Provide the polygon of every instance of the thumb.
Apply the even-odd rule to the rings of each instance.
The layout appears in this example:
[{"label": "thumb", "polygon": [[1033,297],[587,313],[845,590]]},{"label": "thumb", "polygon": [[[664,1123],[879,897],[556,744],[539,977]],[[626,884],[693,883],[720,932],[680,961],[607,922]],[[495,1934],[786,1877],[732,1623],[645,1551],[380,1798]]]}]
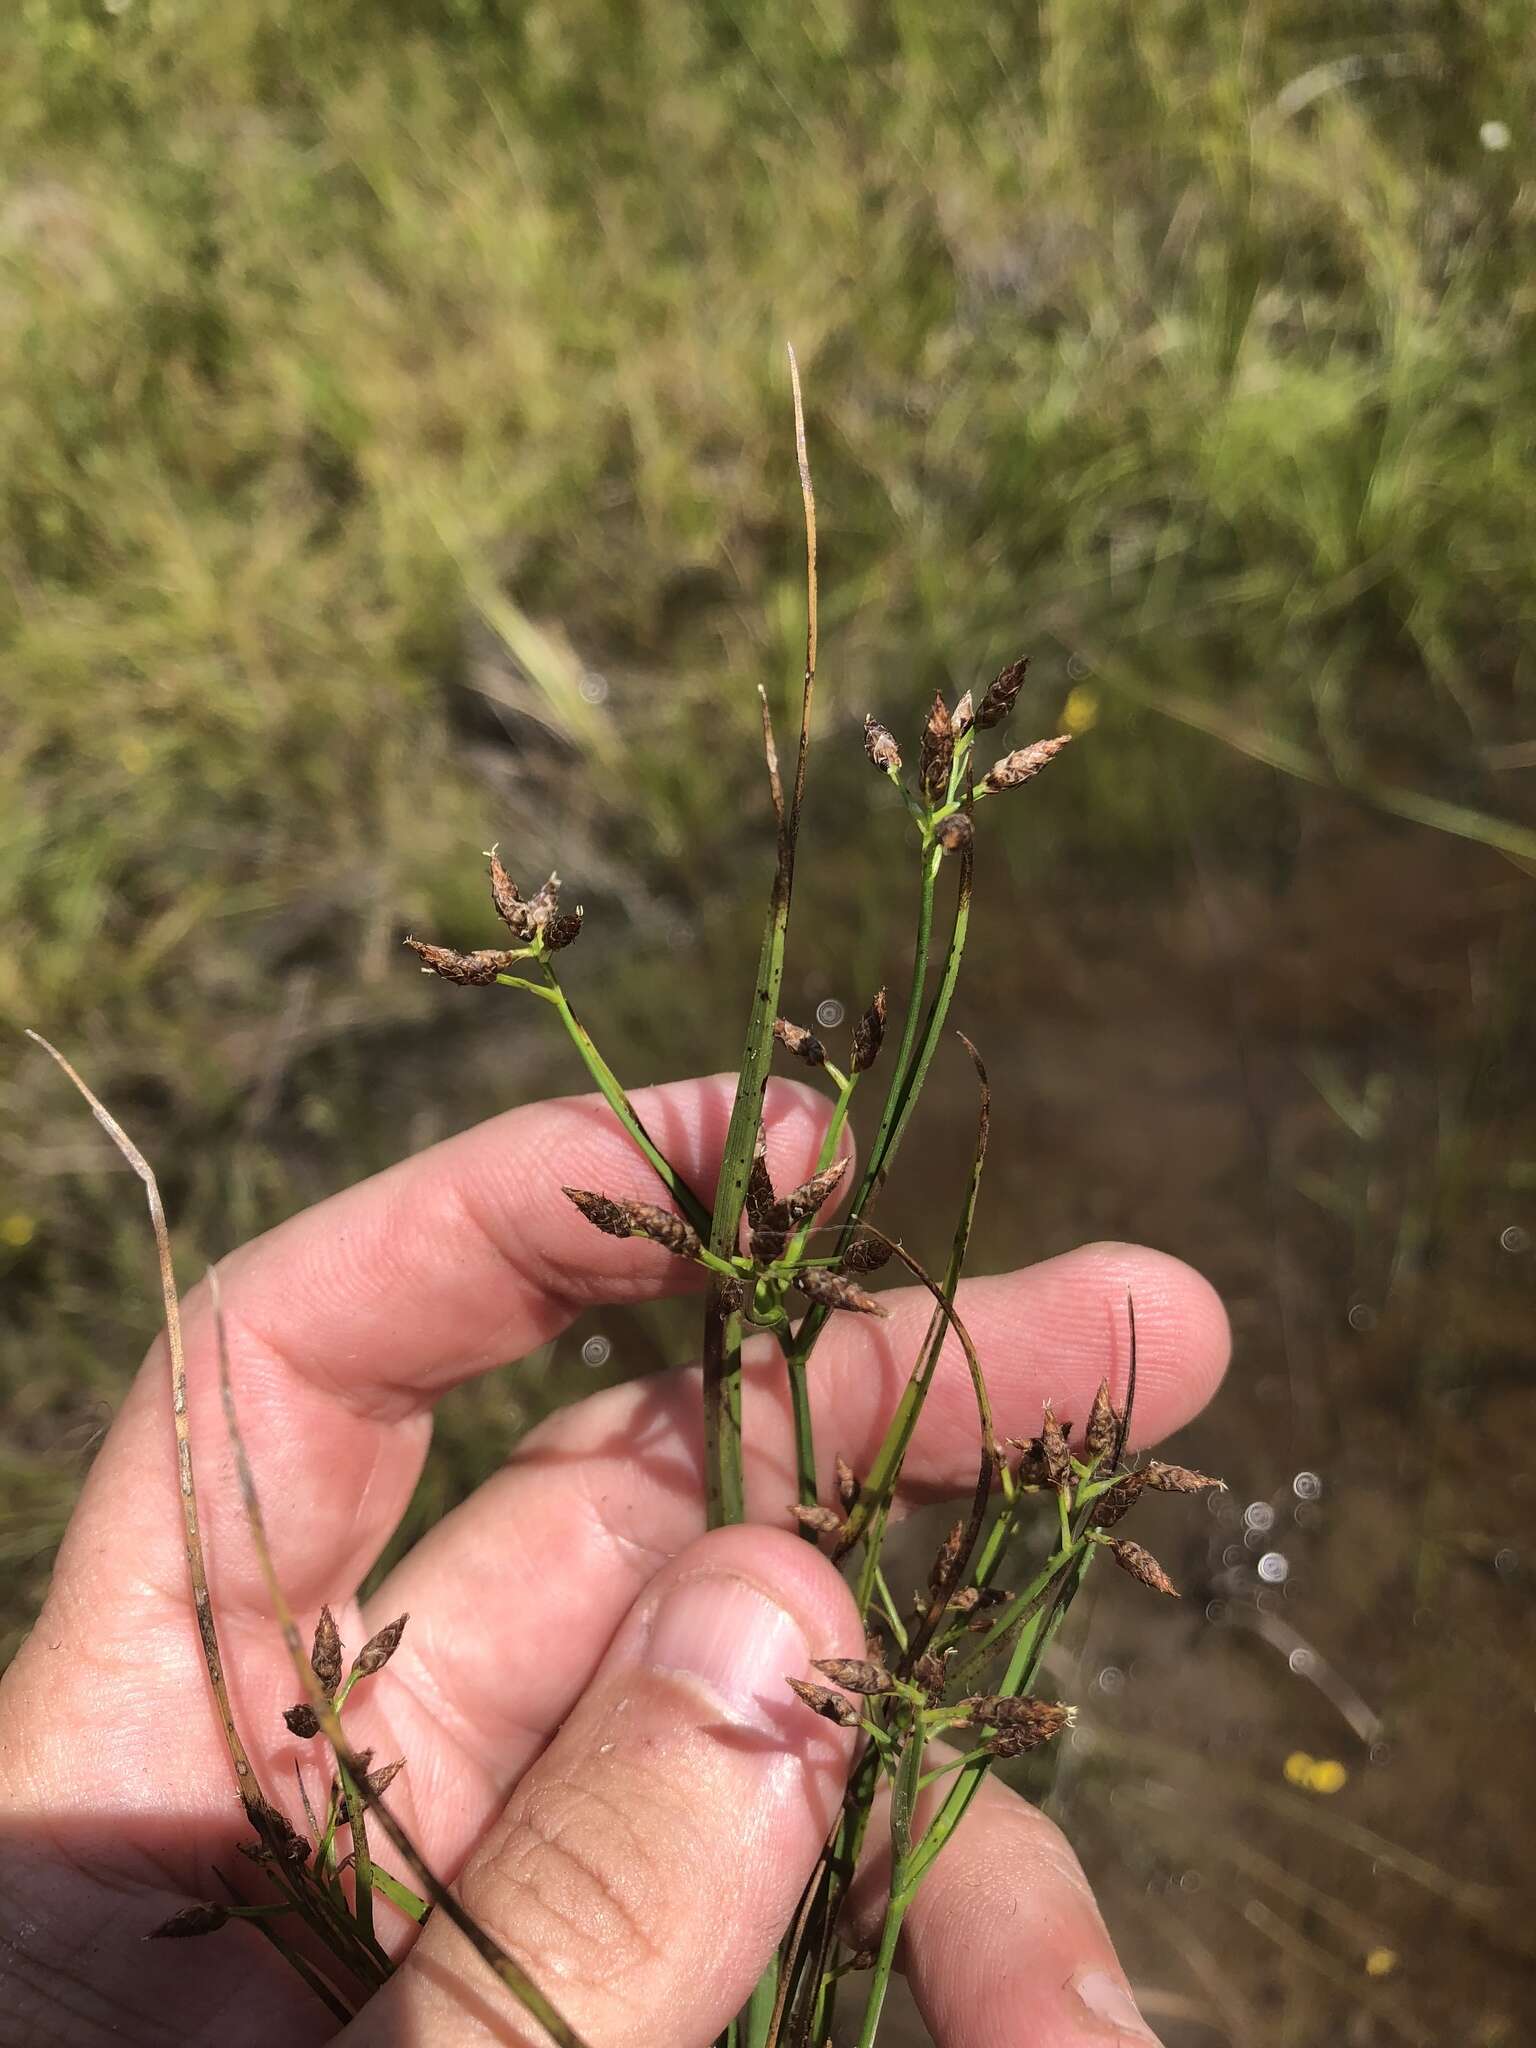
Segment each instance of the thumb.
[{"label": "thumb", "polygon": [[[745,2003],[789,1920],[839,1806],[853,1737],[803,1706],[784,1680],[810,1675],[811,1659],[861,1654],[863,1642],[851,1596],[828,1561],[790,1533],[742,1526],[712,1531],[659,1572],[621,1626],[591,1686],[473,1854],[456,1887],[469,1911],[502,1942],[591,2048],[706,2048]],[[448,1922],[435,1915],[403,1966],[346,2033],[347,2042],[444,2048],[545,2042],[541,2028],[521,2014]]]}]

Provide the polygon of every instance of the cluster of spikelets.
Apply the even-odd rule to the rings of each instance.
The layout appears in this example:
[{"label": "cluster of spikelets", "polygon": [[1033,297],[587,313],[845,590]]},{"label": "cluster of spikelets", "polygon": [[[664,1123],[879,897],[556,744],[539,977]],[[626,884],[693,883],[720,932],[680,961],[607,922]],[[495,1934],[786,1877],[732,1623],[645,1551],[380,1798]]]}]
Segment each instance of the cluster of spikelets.
[{"label": "cluster of spikelets", "polygon": [[909,786],[903,779],[903,756],[892,732],[872,716],[865,718],[864,749],[873,766],[892,780],[924,833],[951,854],[967,850],[973,841],[973,803],[1032,781],[1070,742],[1070,733],[1038,740],[1003,755],[977,780],[971,759],[976,734],[1000,726],[1012,713],[1029,667],[1027,656],[1004,667],[985,692],[978,706],[968,689],[951,709],[937,693],[921,732],[915,783]]},{"label": "cluster of spikelets", "polygon": [[[790,1679],[793,1690],[817,1712],[888,1747],[899,1731],[886,1709],[897,1708],[925,1738],[957,1727],[982,1730],[980,1753],[1007,1758],[1038,1747],[1071,1723],[1075,1709],[1034,1698],[972,1692],[946,1705],[953,1669],[976,1671],[1026,1618],[1014,1594],[989,1582],[962,1580],[976,1533],[960,1521],[946,1536],[900,1630],[900,1655],[892,1656],[880,1634],[870,1633],[865,1660],[827,1660],[814,1666],[831,1686]],[[1126,1574],[1158,1593],[1178,1597],[1170,1576],[1142,1544],[1110,1534],[1144,1491],[1186,1494],[1222,1487],[1222,1482],[1190,1469],[1156,1460],[1128,1469],[1121,1464],[1130,1417],[1111,1403],[1107,1383],[1100,1383],[1077,1455],[1071,1445],[1072,1424],[1059,1421],[1046,1402],[1039,1436],[1007,1439],[994,1455],[1000,1468],[1006,1464],[1010,1499],[1046,1493],[1056,1496],[1064,1531],[1085,1515],[1084,1540],[1105,1548]],[[800,1505],[791,1510],[803,1530],[843,1554],[864,1488],[841,1456],[836,1461],[837,1508]],[[981,1646],[967,1646],[966,1637],[981,1635]]]},{"label": "cluster of spikelets", "polygon": [[[335,1758],[323,1814],[317,1815],[296,1765],[300,1796],[310,1832],[306,1837],[270,1802],[262,1802],[258,1840],[238,1844],[242,1854],[271,1873],[287,1899],[271,1906],[249,1907],[230,1892],[234,1903],[202,1902],[185,1907],[153,1930],[149,1938],[178,1938],[212,1933],[234,1918],[256,1918],[270,1938],[276,1932],[268,1916],[300,1915],[352,1966],[371,1946],[371,1911],[357,1912],[364,1895],[361,1865],[366,1868],[368,1890],[377,1889],[417,1920],[425,1919],[428,1905],[369,1859],[363,1817],[365,1799],[379,1798],[405,1766],[402,1758],[375,1768],[371,1750],[353,1756],[354,1775]],[[404,1613],[373,1634],[361,1648],[344,1678],[344,1646],[329,1605],[321,1607],[309,1660],[321,1692],[338,1714],[356,1685],[383,1669],[398,1648],[408,1617]],[[284,1710],[283,1719],[291,1735],[305,1741],[321,1735],[321,1720],[307,1700]],[[341,1885],[343,1872],[356,1873],[352,1902]],[[339,1855],[338,1834],[346,1829],[352,1843],[347,1855]],[[388,1968],[382,1952],[371,1959],[376,1968]]]}]

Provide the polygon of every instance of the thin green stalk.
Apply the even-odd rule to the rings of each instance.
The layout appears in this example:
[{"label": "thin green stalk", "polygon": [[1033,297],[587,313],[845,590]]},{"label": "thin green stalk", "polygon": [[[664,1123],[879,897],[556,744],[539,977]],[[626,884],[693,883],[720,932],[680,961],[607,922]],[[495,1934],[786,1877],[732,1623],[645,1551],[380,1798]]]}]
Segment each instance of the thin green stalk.
[{"label": "thin green stalk", "polygon": [[[815,499],[806,445],[803,405],[797,361],[789,350],[797,461],[805,522],[807,615],[806,646],[794,780],[786,803],[765,698],[764,738],[770,786],[778,825],[776,865],[746,1037],[708,1236],[709,1248],[721,1260],[736,1253],[749,1175],[756,1147],[780,1001],[800,817],[803,804],[818,646],[817,532]],[[741,1318],[726,1307],[718,1281],[709,1294],[702,1351],[707,1510],[710,1527],[742,1520],[744,1512],[741,1448]]]},{"label": "thin green stalk", "polygon": [[622,1127],[649,1162],[695,1229],[704,1235],[710,1231],[710,1211],[652,1139],[626,1093],[571,1006],[551,959],[540,962],[548,981],[547,990],[509,976],[498,977],[502,982],[530,989],[551,1001],[585,1066]]},{"label": "thin green stalk", "polygon": [[915,1887],[912,1836],[924,1748],[920,1724],[911,1728],[891,1796],[891,1866],[890,1893],[858,2042],[858,2048],[872,2048],[894,1963],[903,1921]]},{"label": "thin green stalk", "polygon": [[343,1761],[339,1755],[337,1761],[352,1848],[354,1879],[354,1911],[360,1929],[366,1941],[374,1940],[373,1890],[374,1872],[368,1842],[362,1795]]},{"label": "thin green stalk", "polygon": [[[808,1384],[807,1362],[792,1339],[781,1337],[790,1396],[796,1458],[798,1497],[803,1505],[813,1505],[817,1498],[817,1476],[813,1423]],[[821,1171],[836,1159],[860,1073],[840,1077],[836,1104],[817,1158],[816,1171]],[[798,1233],[787,1249],[783,1263],[793,1266],[803,1255],[811,1232],[808,1228]],[[815,1530],[805,1528],[801,1533],[809,1543],[818,1541]]]},{"label": "thin green stalk", "polygon": [[[1041,1662],[1084,1579],[1099,1545],[1082,1539],[1068,1581],[1052,1606],[1041,1608],[1026,1625],[1015,1648],[999,1691],[1013,1696],[1032,1686]],[[966,1766],[913,1854],[911,1882],[915,1887],[957,1828],[993,1762],[990,1754]]]}]

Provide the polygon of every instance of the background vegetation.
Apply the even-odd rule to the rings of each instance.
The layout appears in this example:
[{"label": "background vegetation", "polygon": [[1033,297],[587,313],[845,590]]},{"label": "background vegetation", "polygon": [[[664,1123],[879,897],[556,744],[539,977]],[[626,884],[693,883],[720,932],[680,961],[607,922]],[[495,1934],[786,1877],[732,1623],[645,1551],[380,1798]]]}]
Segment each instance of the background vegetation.
[{"label": "background vegetation", "polygon": [[[735,1057],[767,838],[752,741],[754,682],[792,689],[802,620],[782,341],[794,337],[806,372],[823,528],[824,726],[794,983],[799,1004],[858,1003],[886,970],[887,827],[854,736],[868,707],[901,722],[1027,647],[1036,677],[1019,728],[1092,734],[1010,814],[984,893],[966,1025],[989,1055],[1015,1160],[994,1182],[986,1249],[1002,1263],[1096,1234],[1142,1235],[1195,1259],[1225,1288],[1240,1339],[1234,1378],[1192,1450],[1236,1485],[1172,1644],[1105,1595],[1059,1676],[1087,1726],[1056,1786],[1170,2043],[1515,2042],[1532,1962],[1514,1903],[1536,1814],[1487,1759],[1530,1733],[1530,1326],[1536,1151],[1528,1014],[1536,827],[1536,382],[1536,45],[1522,0],[1001,5],[453,0],[15,0],[0,27],[0,1012],[14,1047],[1,1068],[0,1656],[26,1627],[82,1470],[156,1317],[141,1207],[77,1106],[16,1035],[32,1023],[66,1047],[160,1165],[187,1272],[297,1206],[501,1105],[580,1078],[522,1014],[422,983],[398,950],[405,929],[482,942],[480,849],[498,839],[519,871],[558,863],[590,912],[576,971],[588,1009],[666,1075]],[[526,1372],[450,1403],[419,1518],[469,1486],[542,1403],[661,1356],[655,1329],[612,1318]],[[960,1074],[923,1125],[935,1172],[959,1160]],[[1290,1572],[1266,1591],[1253,1566],[1271,1548]]]}]

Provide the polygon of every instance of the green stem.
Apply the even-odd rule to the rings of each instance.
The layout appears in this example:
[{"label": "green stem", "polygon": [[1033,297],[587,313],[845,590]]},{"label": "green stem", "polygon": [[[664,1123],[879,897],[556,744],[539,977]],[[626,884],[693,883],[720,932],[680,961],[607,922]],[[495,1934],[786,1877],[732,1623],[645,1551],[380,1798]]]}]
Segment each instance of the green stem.
[{"label": "green stem", "polygon": [[920,1724],[911,1726],[891,1796],[891,1868],[890,1891],[880,1943],[858,2039],[858,2048],[872,2048],[894,1963],[904,1917],[915,1888],[912,1871],[913,1848],[912,1831],[923,1761],[924,1743]]},{"label": "green stem", "polygon": [[549,985],[547,991],[530,982],[517,983],[507,975],[500,980],[534,990],[553,1003],[571,1040],[601,1094],[628,1135],[644,1155],[695,1229],[706,1236],[710,1228],[709,1210],[652,1139],[626,1093],[571,1006],[551,960],[545,959],[541,964]]},{"label": "green stem", "polygon": [[[814,1505],[818,1496],[812,1410],[809,1395],[806,1358],[799,1354],[797,1345],[786,1336],[781,1341],[789,1387],[795,1444],[798,1496],[802,1505]],[[858,1071],[849,1076],[839,1075],[839,1094],[816,1161],[816,1171],[821,1171],[836,1158],[849,1115],[852,1098],[860,1076]],[[783,1263],[791,1267],[803,1256],[810,1233],[808,1228],[798,1233],[785,1253]],[[816,1531],[807,1529],[800,1531],[809,1543],[818,1541]]]}]

